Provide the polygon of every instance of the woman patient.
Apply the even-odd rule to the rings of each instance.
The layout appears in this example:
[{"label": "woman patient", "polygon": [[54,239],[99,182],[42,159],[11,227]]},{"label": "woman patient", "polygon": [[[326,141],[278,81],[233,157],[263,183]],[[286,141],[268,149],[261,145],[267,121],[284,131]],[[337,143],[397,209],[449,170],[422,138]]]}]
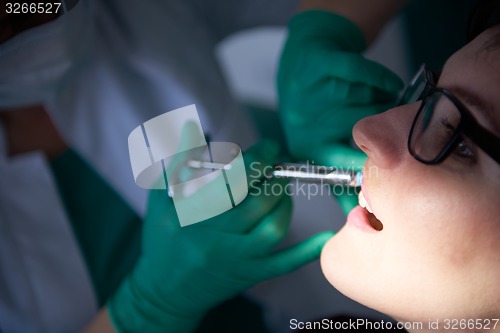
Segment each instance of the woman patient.
[{"label": "woman patient", "polygon": [[[352,130],[355,143],[368,157],[364,165],[363,182],[358,205],[349,210],[346,225],[322,248],[321,265],[325,276],[334,287],[347,296],[365,305],[405,322],[423,322],[418,331],[453,330],[500,331],[500,207],[498,197],[500,190],[500,0],[479,1],[469,27],[470,42],[450,57],[439,76],[423,67],[400,105],[382,113],[380,108],[367,108],[387,101],[375,96],[387,96],[389,75],[387,71],[360,56],[361,50],[372,41],[387,19],[404,6],[405,2],[400,0],[348,1],[304,0],[302,11],[290,24],[289,38],[282,56],[278,86],[280,90],[280,110],[291,151],[299,158],[335,165],[333,145],[343,139],[338,124],[356,116],[360,119],[368,113],[375,114],[358,121]],[[303,145],[315,148],[308,151],[293,143],[300,136]],[[311,117],[322,109],[321,124]],[[287,103],[286,96],[294,96],[294,103]],[[308,76],[303,67],[316,72]],[[307,106],[315,104],[315,109],[303,111]]]},{"label": "woman patient", "polygon": [[[496,25],[480,33],[468,44],[448,59],[438,79],[424,68],[418,81],[427,83],[417,101],[396,107],[384,113],[362,119],[354,127],[353,136],[356,143],[368,156],[358,205],[349,213],[345,227],[327,243],[322,252],[321,263],[324,273],[331,284],[350,298],[402,321],[423,321],[423,329],[429,329],[427,322],[439,320],[440,329],[451,329],[453,324],[459,323],[455,328],[482,330],[491,319],[488,331],[500,331],[500,283],[500,205],[497,197],[500,186],[500,26]],[[459,326],[461,320],[477,319],[472,326]]]}]

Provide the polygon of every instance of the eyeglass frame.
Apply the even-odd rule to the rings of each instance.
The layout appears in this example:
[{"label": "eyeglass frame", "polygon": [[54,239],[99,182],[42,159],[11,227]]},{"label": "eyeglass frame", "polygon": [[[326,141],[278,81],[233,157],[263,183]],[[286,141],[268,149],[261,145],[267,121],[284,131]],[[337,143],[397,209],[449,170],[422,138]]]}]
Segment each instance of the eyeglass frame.
[{"label": "eyeglass frame", "polygon": [[[429,165],[433,165],[441,163],[451,154],[452,150],[456,145],[462,133],[466,135],[481,149],[500,165],[500,139],[495,135],[480,125],[473,116],[470,110],[451,92],[445,88],[435,87],[436,76],[424,63],[421,67],[410,84],[406,89],[400,102],[401,106],[404,97],[414,85],[423,72],[425,75],[425,85],[421,93],[415,101],[422,101],[413,121],[408,138],[407,146],[408,150],[413,157],[420,162]],[[419,116],[423,111],[431,95],[437,92],[444,95],[452,102],[459,112],[461,117],[458,125],[449,141],[435,158],[431,160],[426,160],[422,158],[416,153],[412,147],[412,139]]]}]

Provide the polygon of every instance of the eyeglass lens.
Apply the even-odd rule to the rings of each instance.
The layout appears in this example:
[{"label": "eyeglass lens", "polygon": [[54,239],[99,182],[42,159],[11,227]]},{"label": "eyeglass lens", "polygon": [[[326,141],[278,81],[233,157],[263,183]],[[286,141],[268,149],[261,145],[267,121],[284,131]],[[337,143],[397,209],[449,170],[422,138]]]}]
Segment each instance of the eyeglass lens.
[{"label": "eyeglass lens", "polygon": [[422,160],[429,162],[441,158],[447,148],[452,142],[455,136],[460,123],[461,114],[453,102],[443,93],[435,90],[433,93],[424,100],[420,110],[416,118],[410,143],[411,150]]}]

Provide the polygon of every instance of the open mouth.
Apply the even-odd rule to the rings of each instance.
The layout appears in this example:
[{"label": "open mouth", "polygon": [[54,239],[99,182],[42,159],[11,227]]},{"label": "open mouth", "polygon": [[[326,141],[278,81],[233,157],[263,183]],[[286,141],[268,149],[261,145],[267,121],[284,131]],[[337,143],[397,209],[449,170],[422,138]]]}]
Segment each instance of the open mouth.
[{"label": "open mouth", "polygon": [[370,224],[375,230],[380,231],[383,229],[383,225],[381,221],[375,216],[372,209],[365,198],[362,191],[359,192],[358,199],[359,205],[364,209],[367,217]]}]

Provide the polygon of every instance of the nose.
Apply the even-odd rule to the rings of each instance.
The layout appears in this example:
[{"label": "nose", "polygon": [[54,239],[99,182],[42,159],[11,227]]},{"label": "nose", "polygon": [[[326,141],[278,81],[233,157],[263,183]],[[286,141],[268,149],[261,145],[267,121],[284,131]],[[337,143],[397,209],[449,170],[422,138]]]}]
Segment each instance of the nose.
[{"label": "nose", "polygon": [[407,149],[407,142],[412,121],[418,108],[418,103],[401,106],[389,110],[383,113],[365,118],[357,122],[353,129],[353,136],[356,143],[378,167],[390,169],[398,166],[406,155],[409,156]]}]

